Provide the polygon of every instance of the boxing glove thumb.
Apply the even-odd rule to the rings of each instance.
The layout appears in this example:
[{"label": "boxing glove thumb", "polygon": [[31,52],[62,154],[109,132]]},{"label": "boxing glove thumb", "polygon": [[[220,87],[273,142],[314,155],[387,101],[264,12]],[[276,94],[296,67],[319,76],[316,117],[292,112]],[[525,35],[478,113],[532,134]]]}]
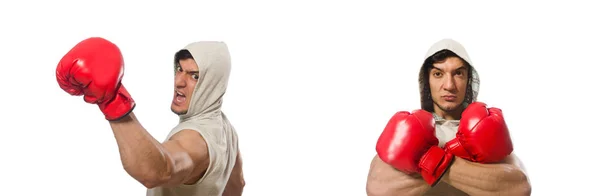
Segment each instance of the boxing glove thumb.
[{"label": "boxing glove thumb", "polygon": [[480,102],[476,102],[469,105],[463,112],[457,132],[456,137],[445,145],[445,149],[456,156],[472,161],[482,163],[491,163],[500,161],[510,154],[513,149],[509,131],[503,117],[502,111],[497,108],[487,108],[486,104]]}]

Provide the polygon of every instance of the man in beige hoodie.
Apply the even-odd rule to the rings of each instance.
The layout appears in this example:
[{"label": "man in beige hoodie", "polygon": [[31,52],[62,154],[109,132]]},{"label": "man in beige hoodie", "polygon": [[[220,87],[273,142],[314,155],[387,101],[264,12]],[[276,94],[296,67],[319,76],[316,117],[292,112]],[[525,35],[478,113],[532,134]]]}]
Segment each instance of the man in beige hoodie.
[{"label": "man in beige hoodie", "polygon": [[[485,106],[480,103],[475,104],[479,89],[479,76],[464,47],[459,43],[450,39],[444,39],[435,43],[428,51],[419,73],[419,81],[421,101],[421,110],[413,114],[427,122],[413,128],[401,123],[415,123],[417,120],[399,122],[400,128],[387,128],[391,126],[397,126],[391,120],[381,137],[377,147],[378,154],[373,158],[368,176],[366,189],[369,196],[432,195],[475,195],[479,196],[492,195],[508,195],[515,196],[530,195],[531,187],[525,170],[519,160],[512,152],[512,145],[506,129],[500,130],[484,129],[472,135],[480,138],[486,134],[503,133],[487,137],[485,141],[467,140],[472,143],[481,143],[480,147],[485,146],[493,152],[480,152],[492,154],[496,153],[497,157],[505,157],[499,163],[485,164],[461,158],[466,156],[451,154],[455,143],[461,115],[471,105]],[[408,148],[416,147],[423,149],[430,145],[436,145],[437,151],[428,152],[419,160],[418,154],[426,152],[418,149],[412,150]],[[422,173],[413,172],[401,167],[422,167]],[[440,159],[439,164],[432,164],[431,160],[436,154]],[[499,123],[497,119],[488,122]],[[477,156],[474,160],[482,158]]]},{"label": "man in beige hoodie", "polygon": [[245,182],[243,177],[241,156],[238,147],[237,133],[221,109],[223,96],[227,88],[230,70],[230,58],[227,46],[222,42],[207,41],[191,43],[175,54],[174,62],[175,86],[171,108],[180,118],[179,124],[172,129],[164,142],[159,142],[148,133],[134,115],[135,102],[121,82],[124,69],[122,54],[116,45],[102,38],[95,37],[84,40],[71,49],[61,60],[57,67],[57,80],[61,88],[71,95],[83,95],[86,102],[98,105],[112,129],[118,145],[122,163],[127,173],[146,187],[148,196],[202,196],[241,195]]}]

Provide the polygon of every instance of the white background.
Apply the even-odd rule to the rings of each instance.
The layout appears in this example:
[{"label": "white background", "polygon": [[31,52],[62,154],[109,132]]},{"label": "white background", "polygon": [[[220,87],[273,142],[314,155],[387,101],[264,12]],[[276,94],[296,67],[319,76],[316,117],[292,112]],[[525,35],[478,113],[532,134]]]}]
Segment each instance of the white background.
[{"label": "white background", "polygon": [[71,97],[59,88],[54,77],[57,61],[76,43],[90,36],[102,36],[118,44],[124,53],[126,64],[124,83],[138,104],[135,112],[145,128],[161,142],[178,119],[169,109],[173,91],[172,58],[176,51],[191,42],[202,40],[223,40],[229,45],[233,65],[229,89],[224,102],[224,110],[238,131],[247,185],[244,193],[251,196],[278,195],[365,195],[365,184],[376,141],[391,114],[398,110],[411,110],[419,107],[417,76],[419,66],[428,47],[441,38],[453,38],[465,46],[482,78],[479,100],[503,109],[512,134],[516,153],[525,164],[533,186],[533,195],[572,195],[595,194],[597,185],[597,156],[597,108],[598,76],[600,32],[596,27],[599,16],[596,6],[579,3],[535,3],[423,2],[419,4],[399,4],[394,1],[365,1],[358,3],[323,1],[258,1],[220,2],[183,1],[126,3],[114,1],[3,1],[0,5],[0,81],[2,92],[0,99],[1,122],[0,195],[145,195],[145,189],[122,169],[116,143],[109,126],[95,105],[85,104],[81,97]]}]

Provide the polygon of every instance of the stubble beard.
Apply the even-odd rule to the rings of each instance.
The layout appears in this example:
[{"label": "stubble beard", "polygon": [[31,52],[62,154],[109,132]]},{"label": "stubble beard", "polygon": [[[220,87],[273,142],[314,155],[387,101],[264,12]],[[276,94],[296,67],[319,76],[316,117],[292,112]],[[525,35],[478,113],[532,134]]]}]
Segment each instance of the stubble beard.
[{"label": "stubble beard", "polygon": [[171,111],[177,115],[183,115],[187,113],[187,110],[181,111],[179,111],[179,112],[172,108],[171,107]]},{"label": "stubble beard", "polygon": [[437,102],[434,100],[433,99],[433,103],[440,109],[444,112],[450,114],[454,113],[461,109],[461,105],[463,104],[458,104],[454,106],[445,107],[441,105]]}]

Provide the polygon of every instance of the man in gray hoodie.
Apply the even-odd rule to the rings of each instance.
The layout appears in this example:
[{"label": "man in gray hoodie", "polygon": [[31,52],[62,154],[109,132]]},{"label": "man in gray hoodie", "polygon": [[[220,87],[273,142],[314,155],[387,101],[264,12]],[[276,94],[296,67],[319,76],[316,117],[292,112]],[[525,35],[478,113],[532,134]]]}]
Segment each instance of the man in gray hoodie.
[{"label": "man in gray hoodie", "polygon": [[479,77],[464,47],[459,43],[451,39],[444,39],[435,43],[428,51],[419,73],[419,81],[421,101],[421,108],[412,112],[398,112],[390,119],[378,141],[376,149],[378,154],[373,158],[367,181],[367,195],[372,196],[425,195],[530,195],[531,187],[525,170],[518,158],[512,152],[512,141],[501,110],[476,101],[479,89]]},{"label": "man in gray hoodie", "polygon": [[133,110],[136,104],[121,82],[124,69],[122,54],[116,45],[102,38],[94,37],[81,41],[63,57],[57,67],[56,76],[60,87],[71,95],[84,96],[85,102],[96,104],[109,122],[118,145],[122,163],[127,173],[146,187],[148,196],[202,196],[241,195],[244,185],[241,156],[238,147],[237,133],[221,109],[223,96],[227,88],[230,70],[230,58],[227,46],[224,42],[207,41],[191,43],[175,54],[174,62],[175,86],[171,108],[180,118],[179,124],[172,129],[164,142],[159,142],[148,133],[135,116]]}]

